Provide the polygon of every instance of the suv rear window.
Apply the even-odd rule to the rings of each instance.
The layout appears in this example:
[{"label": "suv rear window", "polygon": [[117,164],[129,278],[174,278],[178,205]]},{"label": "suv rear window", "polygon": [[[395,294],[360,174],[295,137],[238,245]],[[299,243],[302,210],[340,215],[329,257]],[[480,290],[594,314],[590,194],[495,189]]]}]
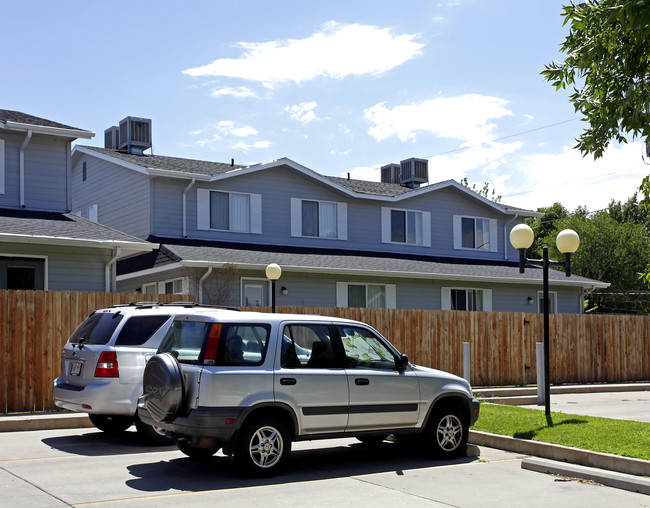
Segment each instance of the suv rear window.
[{"label": "suv rear window", "polygon": [[264,361],[271,326],[266,324],[224,323],[182,320],[175,320],[165,335],[158,352],[172,352],[181,363],[227,366],[250,366],[261,365]]},{"label": "suv rear window", "polygon": [[155,315],[153,316],[139,316],[131,317],[123,326],[116,340],[115,345],[124,346],[132,346],[141,345],[148,341],[151,336],[171,317],[168,315]]},{"label": "suv rear window", "polygon": [[124,317],[120,312],[112,313],[105,313],[92,313],[73,333],[69,340],[70,343],[77,343],[101,345],[108,343],[118,325]]}]

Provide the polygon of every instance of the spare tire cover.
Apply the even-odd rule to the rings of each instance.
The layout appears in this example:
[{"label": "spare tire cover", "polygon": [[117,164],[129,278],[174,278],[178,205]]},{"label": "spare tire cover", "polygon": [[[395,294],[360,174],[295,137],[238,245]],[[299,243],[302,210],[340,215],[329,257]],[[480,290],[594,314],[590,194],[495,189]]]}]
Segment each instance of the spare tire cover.
[{"label": "spare tire cover", "polygon": [[143,393],[146,408],[155,421],[160,423],[173,421],[183,404],[183,378],[180,366],[176,358],[171,353],[161,353],[152,357],[146,365],[143,376]]}]

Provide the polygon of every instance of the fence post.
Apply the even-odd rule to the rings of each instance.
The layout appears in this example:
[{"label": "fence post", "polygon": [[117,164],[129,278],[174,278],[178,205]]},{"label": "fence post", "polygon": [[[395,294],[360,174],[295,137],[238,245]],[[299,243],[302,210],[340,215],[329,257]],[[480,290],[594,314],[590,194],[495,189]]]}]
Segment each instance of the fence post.
[{"label": "fence post", "polygon": [[538,406],[545,406],[545,393],[544,386],[545,388],[544,369],[544,343],[540,342],[536,342],[536,358],[537,380]]},{"label": "fence post", "polygon": [[470,383],[470,358],[471,360],[470,353],[470,342],[463,342],[463,377]]}]

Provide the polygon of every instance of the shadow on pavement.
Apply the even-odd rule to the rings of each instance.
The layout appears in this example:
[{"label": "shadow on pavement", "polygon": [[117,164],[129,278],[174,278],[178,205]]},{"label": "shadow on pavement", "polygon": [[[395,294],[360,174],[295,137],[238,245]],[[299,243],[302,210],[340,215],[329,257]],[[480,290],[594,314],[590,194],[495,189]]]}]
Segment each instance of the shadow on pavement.
[{"label": "shadow on pavement", "polygon": [[144,443],[136,431],[127,431],[119,435],[111,435],[99,430],[95,431],[84,429],[82,433],[43,439],[42,441],[45,445],[63,452],[79,455],[90,456],[99,456],[128,453],[149,452],[154,451],[177,450],[177,447],[173,444],[166,446],[155,446]]},{"label": "shadow on pavement", "polygon": [[477,457],[463,457],[449,461],[437,461],[424,457],[413,449],[401,444],[385,442],[371,448],[361,444],[314,449],[293,451],[285,468],[280,474],[271,478],[248,478],[240,475],[232,458],[219,455],[208,459],[198,460],[185,457],[162,461],[128,466],[128,472],[135,477],[125,483],[133,489],[148,492],[180,491],[185,492],[195,492],[234,489],[253,486],[276,485],[380,473],[390,473],[401,476],[404,471],[427,467],[469,463],[479,461]]}]

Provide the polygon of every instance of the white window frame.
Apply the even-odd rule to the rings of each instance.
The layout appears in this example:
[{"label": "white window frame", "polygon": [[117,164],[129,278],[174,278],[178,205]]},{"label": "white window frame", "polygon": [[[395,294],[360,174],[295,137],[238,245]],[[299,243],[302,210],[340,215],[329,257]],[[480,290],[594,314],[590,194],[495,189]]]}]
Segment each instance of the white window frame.
[{"label": "white window frame", "polygon": [[[219,231],[232,233],[255,234],[262,234],[262,196],[259,194],[229,191],[220,189],[197,189],[197,230]],[[245,195],[249,196],[250,216],[250,226],[249,231],[239,231],[216,229],[210,227],[210,192],[221,192],[229,195],[234,194]]]},{"label": "white window frame", "polygon": [[240,277],[240,306],[245,307],[247,306],[245,302],[245,293],[244,288],[246,283],[249,282],[262,283],[266,286],[267,300],[267,304],[261,306],[270,306],[271,298],[271,286],[270,282],[267,278],[245,277]]},{"label": "white window frame", "polygon": [[480,311],[485,312],[492,312],[492,289],[473,287],[441,287],[441,310],[452,310],[451,290],[476,291],[482,291],[483,307]]},{"label": "white window frame", "polygon": [[[484,252],[498,252],[498,241],[497,220],[485,217],[466,215],[453,215],[453,222],[454,249],[461,250]],[[481,249],[474,247],[463,247],[462,242],[462,219],[485,220],[489,221],[489,249]]]},{"label": "white window frame", "polygon": [[189,277],[176,277],[160,281],[143,283],[141,286],[141,293],[146,295],[146,288],[150,286],[155,285],[157,290],[157,294],[165,294],[165,285],[168,283],[172,283],[181,280],[181,292],[169,293],[172,294],[180,294],[189,295]]},{"label": "white window frame", "polygon": [[[368,285],[377,286],[384,286],[385,292],[385,308],[392,309],[397,308],[396,303],[396,284],[378,284],[359,282],[336,282],[336,303],[337,307],[346,308],[348,307],[348,286],[351,285],[370,286]],[[366,301],[367,299],[367,288],[366,290]]]},{"label": "white window frame", "polygon": [[[293,197],[290,199],[291,207],[291,236],[314,239],[333,240],[348,240],[347,221],[347,203],[305,198],[297,198]],[[337,221],[337,237],[313,236],[303,236],[302,231],[302,205],[303,201],[319,202],[319,208],[321,203],[328,203],[336,205]]]},{"label": "white window frame", "polygon": [[5,194],[5,140],[0,138],[0,194]]},{"label": "white window frame", "polygon": [[30,259],[43,260],[44,264],[44,271],[43,275],[44,279],[43,283],[44,291],[49,291],[49,256],[47,255],[26,254],[14,253],[6,253],[0,252],[0,257],[6,257],[23,258]]},{"label": "white window frame", "polygon": [[[152,283],[145,283],[141,285],[141,294],[157,294],[158,292],[158,285],[157,281]],[[147,290],[148,287],[153,287],[154,289],[153,293],[148,293]]]},{"label": "white window frame", "polygon": [[[382,243],[386,243],[396,245],[401,245],[419,247],[431,247],[431,212],[421,210],[398,208],[382,207],[381,209]],[[392,211],[408,212],[419,213],[422,217],[422,229],[421,233],[422,243],[396,242],[392,242]],[[408,232],[406,232],[406,237],[408,240]]]},{"label": "white window frame", "polygon": [[[550,303],[549,314],[555,314],[558,312],[557,301],[557,292],[553,291],[549,291],[549,301]],[[543,313],[542,300],[543,302],[543,291],[537,291],[537,313]]]},{"label": "white window frame", "polygon": [[88,220],[98,223],[98,204],[91,205],[93,206],[88,207]]}]

